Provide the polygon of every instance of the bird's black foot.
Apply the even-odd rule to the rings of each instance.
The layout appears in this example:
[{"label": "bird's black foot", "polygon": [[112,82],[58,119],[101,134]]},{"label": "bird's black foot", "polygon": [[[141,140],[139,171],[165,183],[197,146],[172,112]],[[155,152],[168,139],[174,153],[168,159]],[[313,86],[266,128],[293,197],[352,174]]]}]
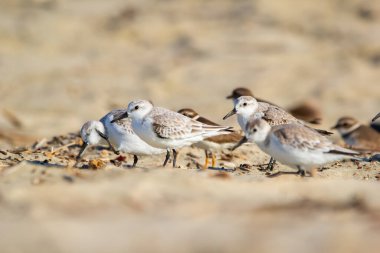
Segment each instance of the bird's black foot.
[{"label": "bird's black foot", "polygon": [[[261,171],[273,171],[274,166],[276,162],[272,157],[269,162],[270,163],[258,165],[252,165],[258,167],[258,170]],[[266,166],[265,168],[263,167]]]},{"label": "bird's black foot", "polygon": [[135,154],[134,156],[134,160],[132,166],[132,168],[135,168],[138,161],[138,158]]},{"label": "bird's black foot", "polygon": [[304,170],[300,169],[297,171],[297,174],[301,176],[301,177],[305,177],[306,174]]},{"label": "bird's black foot", "polygon": [[173,153],[173,168],[177,167],[176,166],[176,164],[178,153],[175,149],[172,149]]},{"label": "bird's black foot", "polygon": [[170,158],[170,152],[168,149],[166,155],[163,165],[164,168],[166,166]]}]

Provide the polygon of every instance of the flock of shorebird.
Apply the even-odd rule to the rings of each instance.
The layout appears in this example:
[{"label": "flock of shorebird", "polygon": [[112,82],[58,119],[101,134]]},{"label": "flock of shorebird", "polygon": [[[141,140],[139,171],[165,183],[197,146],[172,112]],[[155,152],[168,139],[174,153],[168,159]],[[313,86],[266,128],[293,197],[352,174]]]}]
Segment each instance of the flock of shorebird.
[{"label": "flock of shorebird", "polygon": [[[307,173],[311,173],[312,169],[320,167],[328,163],[348,158],[364,162],[364,158],[358,156],[363,151],[380,151],[380,133],[369,126],[363,125],[351,117],[340,118],[333,128],[338,130],[349,148],[344,148],[335,144],[327,137],[331,132],[311,127],[306,123],[317,124],[321,122],[321,114],[315,106],[309,104],[305,104],[298,108],[286,110],[270,102],[254,97],[249,89],[237,87],[227,99],[233,99],[234,108],[223,119],[227,118],[235,114],[243,134],[230,127],[219,125],[197,114],[194,110],[187,108],[176,112],[160,107],[156,107],[150,102],[146,100],[136,100],[129,103],[127,109],[118,109],[110,112],[98,121],[89,121],[84,124],[80,132],[83,144],[77,158],[78,162],[89,145],[97,145],[104,140],[108,143],[112,151],[116,153],[123,152],[134,155],[133,168],[138,163],[138,156],[161,154],[167,152],[163,165],[167,164],[170,158],[170,150],[173,154],[172,165],[176,166],[178,150],[183,147],[192,145],[205,150],[205,162],[204,167],[208,169],[209,157],[212,159],[212,168],[217,164],[214,152],[227,149],[232,150],[247,142],[255,143],[260,149],[271,157],[266,169],[271,171],[276,161],[298,170],[292,173],[303,176]],[[373,120],[374,121],[380,117],[380,112]]]}]

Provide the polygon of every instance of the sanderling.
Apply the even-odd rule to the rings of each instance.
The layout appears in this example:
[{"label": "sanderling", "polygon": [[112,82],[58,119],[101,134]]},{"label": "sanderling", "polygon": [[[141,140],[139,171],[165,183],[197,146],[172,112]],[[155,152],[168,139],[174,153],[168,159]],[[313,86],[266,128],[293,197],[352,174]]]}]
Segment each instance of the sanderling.
[{"label": "sanderling", "polygon": [[[280,162],[293,168],[298,169],[297,173],[303,176],[305,175],[305,171],[310,173],[312,169],[322,166],[328,163],[344,159],[351,158],[361,160],[361,158],[352,157],[359,154],[358,152],[343,148],[332,143],[329,139],[312,129],[299,124],[288,124],[271,127],[264,119],[251,119],[246,126],[247,137],[249,141],[257,144],[261,150]],[[285,174],[289,174],[285,172],[280,172],[274,175]]]},{"label": "sanderling", "polygon": [[110,142],[106,134],[105,128],[102,122],[98,121],[87,121],[82,127],[80,131],[80,135],[82,139],[83,143],[80,150],[76,158],[78,160],[80,159],[87,148],[88,146],[93,145],[97,145],[103,141],[106,141],[113,152],[118,153]]},{"label": "sanderling", "polygon": [[[271,126],[293,123],[304,125],[306,124],[305,122],[296,118],[281,108],[264,102],[259,102],[254,98],[250,96],[243,96],[238,98],[235,106],[233,110],[228,113],[223,119],[226,119],[232,115],[237,114],[238,123],[243,131],[245,131],[245,127],[248,121],[252,118],[262,118],[266,120]],[[325,130],[315,129],[317,131],[322,134],[327,135],[331,135],[332,133]]]},{"label": "sanderling", "polygon": [[369,126],[361,124],[360,122],[352,117],[342,117],[337,121],[336,125],[331,128],[333,129],[337,129],[345,143],[351,148],[358,150],[367,151],[380,151],[380,134],[375,130]]},{"label": "sanderling", "polygon": [[[242,96],[237,99],[234,109],[227,114],[223,119],[226,119],[232,115],[237,114],[238,122],[242,130],[246,133],[246,125],[248,121],[252,118],[261,118],[265,120],[272,126],[293,123],[304,125],[306,124],[305,122],[296,118],[281,108],[264,102],[259,102],[254,98],[250,96]],[[232,149],[235,149],[246,142],[247,140],[246,138],[242,138],[241,141]],[[322,134],[329,135],[333,133],[323,130],[315,129]],[[267,169],[272,169],[275,161],[271,159],[268,165]]]},{"label": "sanderling", "polygon": [[[207,138],[197,143],[192,145],[205,151],[205,161],[204,168],[208,168],[208,157],[211,156],[212,160],[212,167],[215,167],[216,161],[215,157],[214,152],[232,148],[237,143],[242,139],[242,135],[235,131],[227,134],[223,134],[212,137]],[[187,108],[177,111],[180,113],[188,117],[198,121],[202,123],[210,125],[221,126],[201,116],[196,112],[193,109]]]},{"label": "sanderling", "polygon": [[133,131],[130,118],[126,118],[122,120],[112,123],[110,122],[115,118],[125,113],[126,109],[117,109],[110,112],[98,121],[90,121],[84,124],[81,130],[81,136],[84,143],[78,157],[79,159],[83,152],[88,145],[95,145],[99,143],[103,137],[113,149],[115,153],[122,152],[133,154],[134,160],[132,167],[135,167],[138,161],[138,155],[154,155],[163,153],[165,150],[153,147],[145,142]]},{"label": "sanderling", "polygon": [[[286,110],[296,118],[312,124],[320,124],[321,118],[321,113],[318,107],[312,102],[314,101],[305,101],[305,102],[288,110]],[[230,95],[225,98],[229,99],[233,99],[233,102],[235,106],[238,102],[238,98],[242,96],[248,96],[253,97],[259,102],[261,102],[276,106],[283,109],[283,108],[279,106],[272,102],[259,98],[255,97],[252,92],[248,88],[241,87],[234,89]]]},{"label": "sanderling", "polygon": [[216,126],[201,123],[176,112],[160,107],[154,107],[149,101],[143,100],[136,100],[129,103],[127,112],[126,113],[115,118],[111,123],[126,117],[131,117],[132,121],[132,127],[136,134],[149,144],[155,147],[165,149],[168,151],[163,166],[166,165],[170,157],[170,148],[173,152],[173,167],[176,166],[177,153],[176,149],[201,141],[205,138],[231,132],[230,127]]}]

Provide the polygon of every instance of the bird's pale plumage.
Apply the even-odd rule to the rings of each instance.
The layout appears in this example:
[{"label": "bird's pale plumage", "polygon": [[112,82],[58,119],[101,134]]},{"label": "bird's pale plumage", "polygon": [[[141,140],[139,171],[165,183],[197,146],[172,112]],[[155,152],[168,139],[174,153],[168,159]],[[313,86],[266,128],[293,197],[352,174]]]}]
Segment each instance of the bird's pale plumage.
[{"label": "bird's pale plumage", "polygon": [[81,135],[85,144],[82,148],[78,156],[80,157],[88,145],[97,145],[103,139],[107,141],[116,154],[119,151],[135,155],[134,156],[134,161],[133,166],[135,166],[138,160],[137,155],[153,155],[165,152],[165,150],[153,147],[148,144],[139,137],[133,130],[131,125],[132,121],[130,118],[126,118],[113,122],[114,118],[118,118],[126,112],[126,109],[116,109],[107,114],[98,121],[90,121],[84,124],[81,130]]},{"label": "bird's pale plumage", "polygon": [[167,150],[167,155],[164,164],[165,166],[169,158],[169,150],[172,149],[174,155],[173,166],[175,166],[177,153],[175,149],[192,145],[192,144],[203,140],[208,137],[230,132],[230,127],[217,126],[204,124],[173,111],[159,107],[154,107],[153,104],[145,100],[136,100],[129,103],[127,112],[112,121],[116,121],[126,117],[132,117],[132,128],[138,136],[149,144],[155,147],[165,149]]},{"label": "bird's pale plumage", "polygon": [[195,120],[191,119],[173,111],[168,110],[164,108],[156,107],[152,110],[151,118],[152,116],[152,122],[153,130],[159,138],[176,140],[177,139],[185,139],[192,138],[200,136],[206,136],[210,134],[214,136],[214,131],[225,130],[229,128],[224,127],[211,125],[207,125]]},{"label": "bird's pale plumage", "polygon": [[[236,113],[237,115],[238,123],[244,132],[246,127],[247,122],[251,119],[264,119],[269,125],[273,126],[287,124],[298,124],[306,126],[305,122],[296,118],[287,112],[283,109],[277,106],[262,102],[258,102],[255,98],[248,96],[242,96],[237,99],[237,102],[233,110],[224,117],[224,119]],[[333,133],[324,130],[314,129],[324,135],[329,135]]]},{"label": "bird's pale plumage", "polygon": [[287,112],[283,109],[277,106],[273,105],[263,102],[258,102],[258,108],[256,112],[254,113],[253,118],[262,118],[264,119],[272,126],[284,124],[297,123],[303,124],[305,123],[296,118]]},{"label": "bird's pale plumage", "polygon": [[298,124],[287,124],[285,125],[276,126],[272,128],[272,133],[275,138],[286,148],[292,149],[296,149],[302,151],[319,151],[324,153],[335,152],[335,153],[339,152],[353,155],[358,153],[338,146],[334,144],[326,137],[311,129]]},{"label": "bird's pale plumage", "polygon": [[248,140],[257,144],[260,148],[262,150],[278,161],[293,168],[299,169],[299,171],[306,171],[310,172],[313,168],[322,166],[325,164],[347,158],[351,158],[359,153],[355,151],[343,148],[334,144],[326,137],[320,134],[316,131],[299,124],[288,124],[271,127],[264,119],[253,119],[248,122],[246,130]]}]

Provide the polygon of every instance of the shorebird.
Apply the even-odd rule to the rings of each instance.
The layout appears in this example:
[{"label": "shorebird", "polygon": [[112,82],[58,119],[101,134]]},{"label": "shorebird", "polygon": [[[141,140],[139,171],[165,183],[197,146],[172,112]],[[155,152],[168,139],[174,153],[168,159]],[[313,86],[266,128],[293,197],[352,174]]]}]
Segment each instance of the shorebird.
[{"label": "shorebird", "polygon": [[[208,168],[208,159],[210,154],[212,161],[212,167],[215,167],[216,162],[216,158],[214,152],[232,148],[235,145],[241,140],[242,137],[238,132],[234,131],[227,134],[223,134],[212,137],[207,138],[197,143],[192,145],[205,151],[205,159],[204,168]],[[208,125],[221,126],[215,123],[210,120],[199,115],[197,112],[190,108],[185,108],[178,111],[179,113],[192,119]]]},{"label": "shorebird", "polygon": [[[246,127],[247,123],[250,119],[261,118],[265,120],[269,125],[273,126],[285,124],[294,123],[302,125],[306,124],[305,122],[296,118],[281,108],[264,102],[259,102],[254,98],[250,96],[240,96],[237,100],[233,110],[223,117],[224,120],[233,115],[237,114],[238,123],[246,135]],[[248,140],[246,138],[242,138],[241,141],[232,149],[235,149],[246,142]],[[272,170],[275,162],[272,158],[268,165],[267,169]],[[333,133],[323,130],[316,129],[320,134],[329,135]]]},{"label": "shorebird", "polygon": [[380,151],[380,134],[375,130],[369,126],[361,124],[359,121],[352,117],[342,117],[337,121],[336,125],[331,128],[336,129],[340,134],[345,143],[351,148],[356,150],[367,151]]},{"label": "shorebird", "polygon": [[186,146],[189,146],[206,138],[222,134],[232,132],[231,127],[217,126],[206,124],[196,121],[176,112],[160,107],[154,107],[151,102],[144,100],[136,100],[129,103],[127,112],[112,120],[111,123],[127,117],[132,118],[132,127],[134,131],[138,136],[149,144],[154,147],[165,149],[168,151],[163,166],[165,166],[170,158],[170,150],[173,150],[173,167],[176,167],[177,153],[176,149]]},{"label": "shorebird", "polygon": [[127,118],[116,122],[110,123],[113,119],[125,113],[126,109],[117,109],[110,112],[98,121],[89,121],[84,124],[81,130],[81,135],[83,143],[80,153],[78,155],[77,159],[80,158],[88,145],[97,145],[102,139],[106,140],[112,149],[118,155],[119,151],[131,154],[134,156],[134,161],[132,167],[135,167],[138,161],[138,155],[154,155],[164,153],[165,150],[153,147],[142,140],[133,130],[131,124],[131,119]]},{"label": "shorebird", "polygon": [[307,100],[293,107],[288,109],[287,111],[296,118],[312,124],[320,124],[322,120],[322,114],[319,106],[312,100]]},{"label": "shorebird", "polygon": [[[304,176],[306,172],[310,173],[312,169],[323,166],[325,164],[343,159],[352,158],[358,160],[362,159],[353,157],[359,154],[358,152],[340,147],[332,143],[329,139],[312,129],[299,124],[288,124],[271,127],[264,119],[251,119],[246,126],[246,131],[248,140],[257,144],[261,150],[268,154],[275,159],[285,165],[299,170],[295,173]],[[286,174],[290,174],[285,172],[280,172],[274,175]]]},{"label": "shorebird", "polygon": [[88,146],[93,145],[97,145],[103,141],[106,141],[113,152],[118,154],[118,151],[113,147],[105,133],[105,128],[102,122],[98,121],[87,121],[82,127],[80,131],[80,135],[82,139],[83,143],[81,147],[80,151],[77,156],[77,160],[81,158]]},{"label": "shorebird", "polygon": [[[305,101],[299,105],[289,109],[290,110],[285,110],[287,111],[295,117],[306,122],[313,124],[320,124],[321,118],[321,114],[320,110],[313,101]],[[225,98],[229,99],[233,99],[234,106],[238,102],[238,98],[244,96],[248,96],[253,97],[259,102],[263,102],[283,109],[283,108],[269,101],[259,98],[255,97],[251,91],[247,88],[243,87],[239,87],[239,88],[234,89],[230,95]]]}]

